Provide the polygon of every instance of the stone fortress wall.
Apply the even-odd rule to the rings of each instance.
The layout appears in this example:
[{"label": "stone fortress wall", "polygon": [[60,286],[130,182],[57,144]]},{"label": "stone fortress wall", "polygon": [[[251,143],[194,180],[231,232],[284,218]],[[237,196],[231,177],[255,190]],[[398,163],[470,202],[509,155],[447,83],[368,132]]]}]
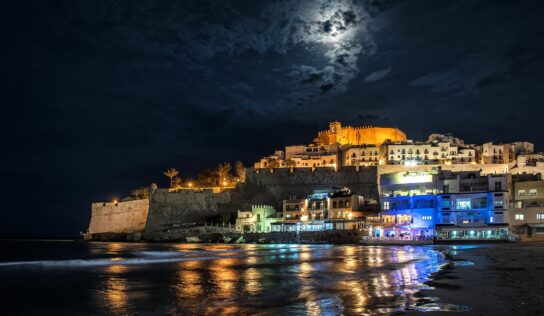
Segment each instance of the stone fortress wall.
[{"label": "stone fortress wall", "polygon": [[193,189],[181,190],[177,192],[171,192],[167,189],[158,189],[151,193],[150,204],[150,209],[144,236],[147,239],[156,239],[156,235],[173,228],[180,227],[184,224],[189,223],[194,223],[205,222],[207,218],[222,213],[220,205],[227,203],[231,200],[231,195],[230,191],[223,191],[215,194],[212,189],[203,189],[205,190]]},{"label": "stone fortress wall", "polygon": [[349,187],[353,192],[378,199],[376,167],[365,167],[356,172],[355,167],[342,168],[337,171],[331,168],[307,169],[296,169],[292,172],[288,169],[276,169],[272,172],[263,170],[257,171],[252,168],[248,169],[245,182],[234,189],[230,189],[219,193],[214,193],[210,190],[182,190],[178,192],[168,192],[168,190],[158,190],[151,195],[150,209],[144,238],[152,240],[161,239],[161,235],[165,234],[182,227],[184,223],[201,223],[214,216],[250,209],[252,205],[260,205],[264,204],[274,206],[278,211],[282,209],[282,202],[290,196],[306,197],[315,190],[339,187]]},{"label": "stone fortress wall", "polygon": [[378,183],[379,175],[394,172],[424,171],[439,167],[445,170],[460,171],[479,171],[485,174],[505,173],[509,171],[507,164],[480,165],[476,164],[460,164],[458,165],[422,165],[410,167],[397,165],[359,167],[325,168],[296,168],[292,169],[286,168],[256,170],[252,168],[247,169],[246,182],[233,189],[216,192],[210,189],[185,189],[178,192],[170,192],[166,189],[159,189],[152,192],[150,200],[143,200],[120,202],[117,207],[110,203],[93,203],[93,215],[89,229],[90,233],[145,231],[144,238],[151,240],[161,240],[161,236],[177,229],[181,229],[188,223],[202,224],[212,217],[241,210],[249,210],[252,205],[273,205],[278,211],[282,209],[282,201],[291,197],[305,198],[315,190],[321,190],[348,187],[356,194],[364,196],[367,200],[372,199],[379,200]]},{"label": "stone fortress wall", "polygon": [[90,224],[88,230],[90,234],[117,233],[134,233],[143,232],[145,229],[148,216],[149,206],[149,199],[141,199],[143,200],[138,200],[114,203],[92,203],[92,214]]},{"label": "stone fortress wall", "polygon": [[318,190],[348,187],[356,194],[362,195],[368,198],[378,199],[377,180],[377,171],[376,167],[371,166],[367,167],[343,167],[336,170],[333,168],[316,168],[313,170],[309,168],[279,168],[272,171],[266,169],[262,169],[258,171],[252,168],[248,169],[246,177],[246,183],[255,186],[263,186],[274,198],[272,205],[281,210],[283,200],[293,196],[300,198],[304,198],[311,194],[314,190]]}]

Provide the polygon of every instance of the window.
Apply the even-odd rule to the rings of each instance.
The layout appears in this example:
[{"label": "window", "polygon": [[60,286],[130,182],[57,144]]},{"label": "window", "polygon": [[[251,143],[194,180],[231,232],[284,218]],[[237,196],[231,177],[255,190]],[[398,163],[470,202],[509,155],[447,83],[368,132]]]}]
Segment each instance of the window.
[{"label": "window", "polygon": [[495,183],[495,191],[502,191],[502,182],[498,181],[496,182]]},{"label": "window", "polygon": [[464,210],[470,209],[471,207],[471,200],[469,199],[458,199],[457,202],[457,209]]},{"label": "window", "polygon": [[525,196],[526,195],[526,191],[524,190],[518,190],[518,196]]},{"label": "window", "polygon": [[389,210],[390,208],[389,201],[384,201],[383,204],[383,209],[385,210]]},{"label": "window", "polygon": [[495,202],[494,203],[495,207],[502,207],[504,205],[504,201],[501,199],[497,199],[493,201]]},{"label": "window", "polygon": [[432,216],[422,216],[422,218],[421,216],[422,220],[431,220],[432,218]]},{"label": "window", "polygon": [[530,189],[529,192],[529,196],[536,196],[537,194],[537,189]]},{"label": "window", "polygon": [[536,219],[539,220],[544,220],[544,213],[540,213],[536,214]]},{"label": "window", "polygon": [[493,217],[490,217],[489,219],[489,223],[493,223]]},{"label": "window", "polygon": [[524,220],[524,214],[515,214],[515,220]]}]

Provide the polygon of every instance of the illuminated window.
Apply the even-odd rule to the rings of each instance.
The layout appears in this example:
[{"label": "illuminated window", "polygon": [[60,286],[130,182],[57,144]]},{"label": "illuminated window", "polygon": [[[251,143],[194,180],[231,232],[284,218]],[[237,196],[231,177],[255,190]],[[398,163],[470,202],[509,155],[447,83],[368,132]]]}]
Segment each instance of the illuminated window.
[{"label": "illuminated window", "polygon": [[384,201],[383,204],[383,209],[385,210],[389,210],[390,208],[389,201]]},{"label": "illuminated window", "polygon": [[536,214],[537,221],[538,220],[544,220],[544,213],[540,213]]},{"label": "illuminated window", "polygon": [[504,205],[504,201],[502,199],[498,199],[494,201],[494,205],[497,206],[502,206]]},{"label": "illuminated window", "polygon": [[529,196],[536,196],[537,194],[537,189],[530,189],[529,192]]},{"label": "illuminated window", "polygon": [[471,207],[471,200],[469,199],[458,199],[457,202],[457,209],[463,210],[470,209]]},{"label": "illuminated window", "polygon": [[422,220],[431,220],[432,218],[432,216],[422,216]]},{"label": "illuminated window", "polygon": [[515,214],[515,220],[524,220],[524,214]]},{"label": "illuminated window", "polygon": [[518,196],[525,196],[526,195],[526,191],[524,190],[518,190]]}]

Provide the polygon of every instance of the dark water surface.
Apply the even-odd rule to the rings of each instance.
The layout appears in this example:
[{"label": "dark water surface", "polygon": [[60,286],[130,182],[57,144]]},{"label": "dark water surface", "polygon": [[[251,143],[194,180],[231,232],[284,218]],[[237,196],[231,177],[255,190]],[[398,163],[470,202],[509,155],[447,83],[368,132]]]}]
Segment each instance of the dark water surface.
[{"label": "dark water surface", "polygon": [[[409,310],[425,310],[422,299],[414,294],[427,287],[423,284],[431,273],[438,271],[443,262],[441,255],[430,247],[407,246],[403,247],[310,245],[257,245],[90,243],[64,241],[0,241],[0,315],[105,315],[158,315],[181,314],[197,315],[208,314],[258,315],[283,314],[293,315],[348,314],[366,315],[387,314]],[[434,298],[423,298],[427,303]]]}]

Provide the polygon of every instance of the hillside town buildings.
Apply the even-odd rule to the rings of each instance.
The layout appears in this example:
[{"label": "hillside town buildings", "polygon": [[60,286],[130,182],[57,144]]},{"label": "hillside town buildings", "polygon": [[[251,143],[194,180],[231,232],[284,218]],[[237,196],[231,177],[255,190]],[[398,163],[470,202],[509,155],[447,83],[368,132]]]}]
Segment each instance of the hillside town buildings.
[{"label": "hillside town buildings", "polygon": [[343,127],[340,122],[331,122],[328,130],[320,132],[311,144],[286,146],[284,150],[278,150],[272,155],[263,158],[253,166],[257,169],[293,168],[337,168],[347,166],[356,166],[360,167],[371,166],[398,165],[410,167],[421,165],[482,165],[510,164],[515,162],[518,157],[534,154],[534,145],[528,142],[516,142],[508,144],[497,144],[490,142],[479,145],[467,144],[461,139],[454,137],[450,134],[431,134],[426,141],[414,141],[406,138],[406,134],[397,128],[375,127]]},{"label": "hillside town buildings", "polygon": [[[504,144],[490,142],[479,145],[470,144],[449,134],[431,134],[426,141],[414,141],[407,139],[406,134],[397,129],[366,127],[344,127],[338,122],[331,122],[327,131],[321,131],[311,145],[286,146],[285,151],[276,152],[274,158],[281,162],[273,164],[279,168],[328,168],[377,166],[382,171],[378,180],[380,194],[379,213],[367,214],[353,205],[348,211],[335,212],[340,203],[331,204],[333,192],[324,199],[311,198],[285,200],[282,221],[280,230],[288,226],[309,229],[343,229],[337,226],[326,225],[334,218],[348,216],[363,219],[358,225],[347,225],[351,227],[370,227],[369,236],[373,238],[458,240],[504,240],[515,237],[534,240],[544,236],[544,181],[540,180],[544,167],[544,154],[534,154],[534,144],[523,141]],[[265,160],[261,160],[254,168],[271,168]]]},{"label": "hillside town buildings", "polygon": [[[136,202],[94,203],[89,233],[142,233],[149,223],[154,225],[153,233],[159,236],[183,229],[185,223],[174,216],[165,218],[176,211],[185,216],[192,207],[215,215],[236,211],[234,230],[243,234],[336,231],[357,231],[369,240],[458,242],[522,240],[544,240],[544,154],[534,152],[534,145],[528,142],[470,144],[449,134],[432,134],[424,141],[408,140],[405,133],[396,128],[344,127],[338,122],[331,122],[328,131],[320,131],[312,144],[287,146],[260,160],[247,172],[251,181],[248,192],[236,191],[239,187],[196,188],[192,187],[170,190],[152,189],[149,199]],[[148,211],[155,214],[155,219],[146,221]],[[163,212],[167,208],[173,212]]]}]

